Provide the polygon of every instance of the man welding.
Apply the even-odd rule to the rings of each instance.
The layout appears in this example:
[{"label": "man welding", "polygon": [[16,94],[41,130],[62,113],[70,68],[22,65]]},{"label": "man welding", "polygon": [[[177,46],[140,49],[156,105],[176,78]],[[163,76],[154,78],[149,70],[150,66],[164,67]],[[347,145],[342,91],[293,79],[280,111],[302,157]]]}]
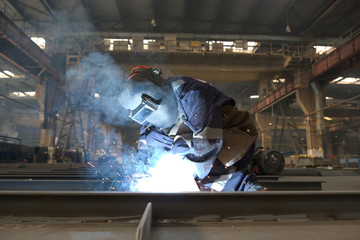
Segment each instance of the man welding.
[{"label": "man welding", "polygon": [[225,95],[209,83],[189,77],[171,77],[166,79],[162,78],[161,73],[158,69],[145,66],[137,66],[132,69],[121,95],[124,100],[120,103],[129,111],[130,118],[141,124],[139,146],[143,145],[160,147],[171,153],[183,156],[184,161],[189,161],[194,167],[194,179],[201,191],[261,191],[265,189],[257,181],[255,176],[246,170],[254,153],[258,133],[253,120],[248,112],[235,109],[235,101]]}]

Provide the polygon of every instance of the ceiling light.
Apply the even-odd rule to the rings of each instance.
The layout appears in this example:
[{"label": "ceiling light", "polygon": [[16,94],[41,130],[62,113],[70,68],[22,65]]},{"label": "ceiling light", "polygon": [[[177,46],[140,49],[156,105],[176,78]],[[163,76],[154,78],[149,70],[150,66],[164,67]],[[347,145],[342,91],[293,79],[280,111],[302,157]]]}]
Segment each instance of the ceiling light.
[{"label": "ceiling light", "polygon": [[259,98],[259,95],[251,95],[250,98],[253,99]]},{"label": "ceiling light", "polygon": [[325,116],[324,119],[330,121],[332,120],[332,118],[328,117]]},{"label": "ceiling light", "polygon": [[285,31],[286,33],[290,33],[291,31],[291,30],[288,19],[288,13],[286,13],[286,26]]},{"label": "ceiling light", "polygon": [[285,30],[286,33],[290,33],[291,32],[291,28],[290,28],[289,24],[287,24]]},{"label": "ceiling light", "polygon": [[156,27],[157,24],[154,18],[151,20],[151,25],[152,27]]}]

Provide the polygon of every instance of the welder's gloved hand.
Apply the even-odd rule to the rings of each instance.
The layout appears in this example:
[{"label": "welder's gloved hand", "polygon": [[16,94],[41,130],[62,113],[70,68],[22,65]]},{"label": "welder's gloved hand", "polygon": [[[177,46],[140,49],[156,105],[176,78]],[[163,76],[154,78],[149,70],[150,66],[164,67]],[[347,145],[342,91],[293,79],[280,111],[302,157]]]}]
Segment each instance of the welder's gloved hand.
[{"label": "welder's gloved hand", "polygon": [[183,154],[181,155],[188,153],[190,149],[186,142],[182,139],[178,139],[173,145],[171,149],[171,153],[174,154]]},{"label": "welder's gloved hand", "polygon": [[144,131],[139,140],[142,141],[144,141],[145,140],[147,145],[150,145],[162,147],[167,150],[171,150],[169,149],[171,148],[173,143],[173,139],[167,135],[157,128],[153,126],[151,127],[149,127]]}]

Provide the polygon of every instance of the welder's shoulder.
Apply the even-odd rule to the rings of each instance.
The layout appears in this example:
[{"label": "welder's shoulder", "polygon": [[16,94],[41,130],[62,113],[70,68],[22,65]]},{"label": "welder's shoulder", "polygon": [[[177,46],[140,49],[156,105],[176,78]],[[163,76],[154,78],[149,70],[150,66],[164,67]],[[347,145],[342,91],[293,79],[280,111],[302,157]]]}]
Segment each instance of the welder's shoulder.
[{"label": "welder's shoulder", "polygon": [[205,85],[212,85],[207,82],[203,80],[192,78],[194,77],[180,76],[174,76],[166,79],[166,81],[170,82],[171,83],[175,82],[180,83],[185,86],[186,84],[187,88],[190,88],[197,87]]}]

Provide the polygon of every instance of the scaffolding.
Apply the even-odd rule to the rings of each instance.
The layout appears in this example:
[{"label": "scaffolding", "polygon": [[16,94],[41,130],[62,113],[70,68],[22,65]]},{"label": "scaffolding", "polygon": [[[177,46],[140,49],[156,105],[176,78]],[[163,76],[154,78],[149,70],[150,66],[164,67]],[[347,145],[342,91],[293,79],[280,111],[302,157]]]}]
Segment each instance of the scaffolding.
[{"label": "scaffolding", "polygon": [[[66,105],[66,109],[62,118],[61,124],[60,133],[58,137],[55,142],[56,152],[55,156],[56,162],[67,162],[72,160],[66,157],[66,152],[70,145],[70,141],[73,137],[74,142],[73,147],[76,149],[80,149],[84,153],[86,152],[84,136],[84,130],[82,120],[82,115],[79,103],[72,101],[71,94],[67,101]],[[68,70],[74,67],[76,67],[79,62],[81,57],[80,52],[68,52],[66,59],[66,69]]]}]

